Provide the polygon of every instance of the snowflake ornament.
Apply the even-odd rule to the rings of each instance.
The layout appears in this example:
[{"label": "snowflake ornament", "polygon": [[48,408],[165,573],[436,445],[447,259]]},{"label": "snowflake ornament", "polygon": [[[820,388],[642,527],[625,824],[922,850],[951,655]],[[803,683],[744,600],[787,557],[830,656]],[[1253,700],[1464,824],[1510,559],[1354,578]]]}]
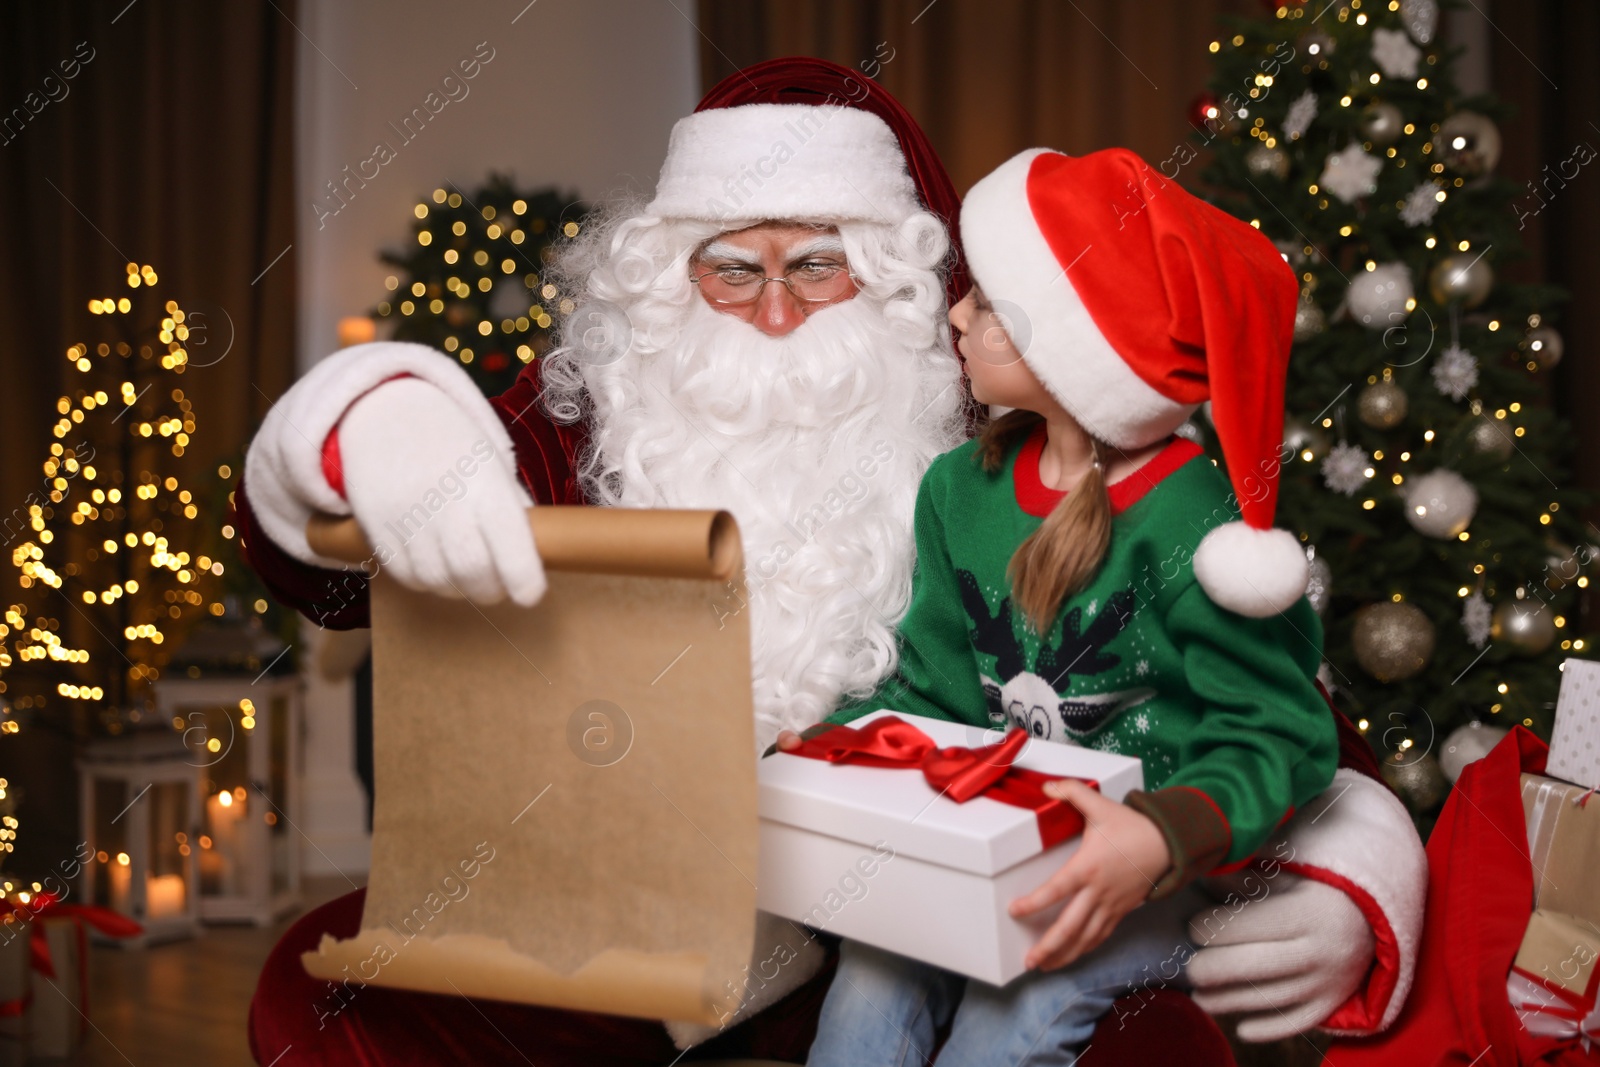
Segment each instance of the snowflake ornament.
[{"label": "snowflake ornament", "polygon": [[1412,228],[1431,223],[1439,207],[1438,186],[1430,181],[1424,181],[1415,187],[1407,196],[1399,212],[1400,219]]},{"label": "snowflake ornament", "polygon": [[1306,90],[1292,102],[1283,123],[1283,133],[1286,140],[1297,140],[1302,137],[1318,113],[1318,105],[1315,93],[1310,90]]},{"label": "snowflake ornament", "polygon": [[1148,714],[1144,712],[1140,712],[1135,717],[1134,722],[1134,726],[1137,731],[1141,733],[1148,733],[1151,727],[1150,720]]},{"label": "snowflake ornament", "polygon": [[1359,447],[1345,442],[1341,442],[1330,450],[1322,465],[1324,481],[1329,489],[1350,497],[1366,485],[1369,460],[1367,453]]},{"label": "snowflake ornament", "polygon": [[1394,79],[1411,79],[1416,77],[1421,52],[1403,30],[1375,29],[1373,33],[1372,56],[1375,63],[1387,77]]},{"label": "snowflake ornament", "polygon": [[1352,142],[1343,149],[1328,156],[1319,180],[1319,186],[1345,203],[1350,203],[1375,191],[1377,176],[1383,165],[1380,159],[1365,152],[1359,142]]},{"label": "snowflake ornament", "polygon": [[1474,647],[1482,648],[1491,635],[1492,615],[1492,607],[1480,591],[1476,591],[1464,603],[1461,620],[1469,641]]},{"label": "snowflake ornament", "polygon": [[1431,371],[1436,387],[1440,393],[1457,401],[1463,400],[1479,381],[1478,362],[1474,356],[1458,344],[1451,344],[1437,359]]}]

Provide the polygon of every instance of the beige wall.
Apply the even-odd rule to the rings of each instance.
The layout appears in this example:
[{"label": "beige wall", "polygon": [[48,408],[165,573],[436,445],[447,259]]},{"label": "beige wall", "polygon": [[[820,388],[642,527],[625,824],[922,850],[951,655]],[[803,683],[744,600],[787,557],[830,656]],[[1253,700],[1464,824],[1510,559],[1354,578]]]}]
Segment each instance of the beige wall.
[{"label": "beige wall", "polygon": [[[337,320],[363,312],[383,297],[386,272],[376,253],[407,241],[414,203],[444,181],[471,190],[493,169],[513,172],[521,184],[558,186],[593,202],[623,189],[653,187],[672,124],[698,101],[698,32],[689,20],[694,4],[627,0],[499,0],[452,4],[437,0],[304,0],[295,16],[298,27],[296,207],[300,305],[299,343],[293,357],[302,371],[337,348]],[[352,686],[308,676],[303,858],[308,873],[357,875],[368,868],[363,799],[353,768]],[[408,140],[393,127],[419,106],[438,111]],[[346,180],[346,167],[366,183],[350,180],[342,202],[329,194],[326,183]],[[305,625],[303,662],[315,662],[316,629]],[[388,162],[369,163],[380,140],[394,151]],[[476,76],[462,80],[459,62]]]}]

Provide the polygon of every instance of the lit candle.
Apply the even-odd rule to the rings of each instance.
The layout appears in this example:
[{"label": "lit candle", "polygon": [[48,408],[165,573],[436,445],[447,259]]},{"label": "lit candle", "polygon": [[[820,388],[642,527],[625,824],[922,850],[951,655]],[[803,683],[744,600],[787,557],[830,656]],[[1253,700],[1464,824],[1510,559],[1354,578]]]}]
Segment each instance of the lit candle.
[{"label": "lit candle", "polygon": [[149,878],[146,885],[147,897],[146,916],[151,919],[156,919],[183,915],[185,911],[185,886],[183,877],[177,873]]},{"label": "lit candle", "polygon": [[245,816],[245,802],[226,789],[207,799],[206,808],[213,853],[219,866],[219,893],[230,895],[239,892],[240,842],[239,824]]},{"label": "lit candle", "polygon": [[130,859],[127,853],[118,853],[114,860],[108,867],[110,891],[110,908],[125,915],[131,914],[130,896],[131,892],[131,876]]},{"label": "lit candle", "polygon": [[341,348],[374,341],[376,333],[374,320],[365,316],[349,316],[341,319],[338,324],[338,337]]}]

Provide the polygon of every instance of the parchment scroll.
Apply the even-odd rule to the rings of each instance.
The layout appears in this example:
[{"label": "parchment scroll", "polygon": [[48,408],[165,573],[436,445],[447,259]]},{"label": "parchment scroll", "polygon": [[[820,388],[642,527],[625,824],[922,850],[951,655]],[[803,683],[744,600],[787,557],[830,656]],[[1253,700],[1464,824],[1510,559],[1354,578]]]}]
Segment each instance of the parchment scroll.
[{"label": "parchment scroll", "polygon": [[[361,931],[348,941],[328,937],[302,960],[314,977],[644,1017],[716,1024],[735,1008],[754,933],[758,833],[748,621],[739,530],[727,512],[536,506],[528,514],[550,585],[536,607],[484,606],[412,592],[380,573],[372,581],[376,782],[372,864]],[[307,533],[317,551],[358,563],[372,555],[355,522],[317,519]]]}]

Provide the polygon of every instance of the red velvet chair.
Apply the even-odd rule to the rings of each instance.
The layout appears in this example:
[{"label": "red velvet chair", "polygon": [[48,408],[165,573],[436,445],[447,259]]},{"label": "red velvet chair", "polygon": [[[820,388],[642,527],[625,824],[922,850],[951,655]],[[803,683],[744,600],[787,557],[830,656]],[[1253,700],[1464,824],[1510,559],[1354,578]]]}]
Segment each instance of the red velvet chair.
[{"label": "red velvet chair", "polygon": [[[310,977],[301,966],[300,953],[314,949],[324,933],[343,938],[358,932],[365,892],[359,889],[303,915],[276,944],[264,967],[250,1008],[249,1035],[253,1057],[264,1067],[359,1065],[366,1067],[466,1067],[527,1062],[543,1067],[647,1067],[750,1059],[802,1063],[832,974],[832,965],[778,1005],[682,1056],[659,1025],[613,1016],[552,1010],[522,1005],[332,983]],[[1102,1022],[1081,1062],[1086,1067],[1179,1063],[1197,1067],[1234,1067],[1228,1043],[1216,1023],[1183,994],[1165,989],[1139,1003],[1125,1002]]]}]

